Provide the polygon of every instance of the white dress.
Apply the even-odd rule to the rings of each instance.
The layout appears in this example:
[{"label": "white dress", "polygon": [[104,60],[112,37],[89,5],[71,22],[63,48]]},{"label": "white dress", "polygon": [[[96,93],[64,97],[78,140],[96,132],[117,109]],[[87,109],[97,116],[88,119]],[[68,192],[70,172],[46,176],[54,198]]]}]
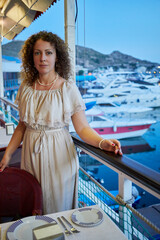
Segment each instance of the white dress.
[{"label": "white dress", "polygon": [[71,119],[71,117],[74,113],[85,109],[85,105],[78,89],[74,82],[69,81],[65,81],[61,89],[46,91],[48,90],[34,90],[32,87],[22,83],[16,97],[16,103],[18,103],[20,120],[24,122],[27,127],[24,136],[23,141],[21,161],[21,168],[29,172],[37,178],[41,185],[43,194],[43,214],[47,214],[70,209],[77,207],[78,199],[78,179],[79,163],[73,141],[67,129]]}]

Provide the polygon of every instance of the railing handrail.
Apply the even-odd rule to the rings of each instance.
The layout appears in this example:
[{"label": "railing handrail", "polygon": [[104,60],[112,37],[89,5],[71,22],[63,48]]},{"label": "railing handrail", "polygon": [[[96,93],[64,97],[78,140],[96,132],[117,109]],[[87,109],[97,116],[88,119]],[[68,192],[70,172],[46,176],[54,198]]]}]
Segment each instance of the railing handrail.
[{"label": "railing handrail", "polygon": [[0,97],[0,100],[6,104],[12,107],[18,111],[18,106],[8,99]]},{"label": "railing handrail", "polygon": [[156,172],[156,171],[151,169],[146,166],[139,163],[123,155],[124,156],[120,156],[113,154],[115,153],[106,152],[97,148],[94,147],[84,142],[77,137],[73,134],[72,133],[72,137],[75,145],[81,149],[87,152],[87,154],[91,155],[97,159],[101,160],[111,166],[118,171],[121,172],[132,179],[133,182],[137,182],[144,186],[148,189],[152,190],[155,194],[154,195],[159,198],[160,198],[160,173]]}]

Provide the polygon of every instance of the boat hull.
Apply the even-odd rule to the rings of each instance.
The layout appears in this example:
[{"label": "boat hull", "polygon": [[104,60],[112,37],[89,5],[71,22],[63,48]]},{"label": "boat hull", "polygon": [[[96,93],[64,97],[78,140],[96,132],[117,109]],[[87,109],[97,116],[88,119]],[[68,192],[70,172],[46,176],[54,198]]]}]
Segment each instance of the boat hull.
[{"label": "boat hull", "polygon": [[146,124],[148,125],[134,126],[126,126],[114,127],[98,128],[94,128],[94,130],[104,138],[107,139],[113,138],[120,139],[135,137],[138,137],[143,135],[148,129],[151,125],[152,124]]}]

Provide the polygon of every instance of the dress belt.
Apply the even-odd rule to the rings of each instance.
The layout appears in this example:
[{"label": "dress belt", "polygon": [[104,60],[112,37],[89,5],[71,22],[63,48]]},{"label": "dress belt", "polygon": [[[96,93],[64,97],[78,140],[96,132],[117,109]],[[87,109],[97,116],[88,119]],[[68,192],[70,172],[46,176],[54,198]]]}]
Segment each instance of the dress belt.
[{"label": "dress belt", "polygon": [[34,153],[40,153],[44,144],[43,145],[43,141],[45,134],[47,137],[47,134],[52,134],[52,133],[64,130],[66,128],[51,129],[44,130],[36,129],[31,128],[27,127],[27,131],[35,132],[39,133],[39,135],[36,140],[34,144]]}]

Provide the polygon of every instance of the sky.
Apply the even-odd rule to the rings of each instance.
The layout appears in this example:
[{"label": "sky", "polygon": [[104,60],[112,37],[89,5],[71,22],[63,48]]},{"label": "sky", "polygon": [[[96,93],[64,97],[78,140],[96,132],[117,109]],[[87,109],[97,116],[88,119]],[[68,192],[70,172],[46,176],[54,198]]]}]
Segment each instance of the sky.
[{"label": "sky", "polygon": [[[76,23],[76,45],[87,47],[95,50],[104,54],[109,54],[116,50],[121,52],[143,60],[160,63],[160,0],[86,0],[77,0],[78,4],[78,15]],[[43,30],[51,31],[64,39],[64,0],[58,0],[56,4],[49,9],[16,37],[15,40],[26,40],[28,37],[36,32]],[[2,44],[9,42],[4,37]]]}]

